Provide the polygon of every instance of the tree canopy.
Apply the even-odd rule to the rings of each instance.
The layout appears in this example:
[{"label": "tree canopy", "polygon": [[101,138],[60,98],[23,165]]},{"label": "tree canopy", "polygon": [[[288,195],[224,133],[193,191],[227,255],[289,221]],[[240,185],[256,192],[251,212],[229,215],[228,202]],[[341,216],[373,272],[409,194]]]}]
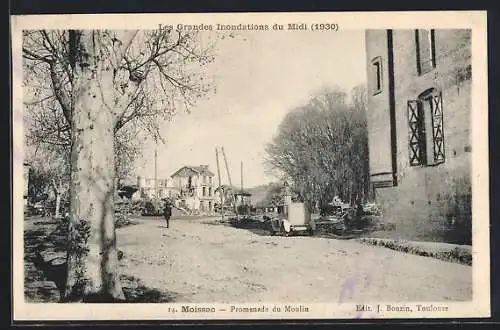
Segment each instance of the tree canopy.
[{"label": "tree canopy", "polygon": [[[98,56],[107,61],[104,70],[112,70],[112,91],[106,88],[103,92],[112,94],[110,107],[117,113],[114,123],[116,154],[116,168],[118,176],[124,176],[130,172],[132,164],[140,153],[141,141],[148,137],[161,141],[164,140],[160,133],[161,122],[172,118],[178,110],[189,111],[199,99],[211,91],[213,87],[209,78],[200,72],[201,68],[214,60],[212,52],[214,44],[210,39],[203,43],[200,34],[195,31],[175,31],[163,26],[155,30],[128,31],[102,30],[91,31]],[[36,148],[43,147],[59,154],[68,153],[71,145],[71,115],[75,102],[73,93],[75,76],[75,65],[81,53],[77,46],[80,33],[76,30],[39,30],[23,32],[24,82],[25,127],[27,144]]]},{"label": "tree canopy", "polygon": [[65,299],[93,301],[124,300],[117,269],[116,236],[114,222],[114,197],[116,177],[128,171],[128,166],[140,148],[140,134],[151,137],[156,141],[163,141],[160,131],[161,123],[172,118],[179,109],[187,111],[211,90],[212,86],[203,67],[213,61],[212,46],[196,31],[177,31],[164,26],[153,30],[39,30],[23,31],[23,68],[26,133],[28,143],[36,150],[43,148],[50,154],[59,156],[69,170],[71,204]]},{"label": "tree canopy", "polygon": [[270,169],[279,173],[292,181],[301,199],[313,207],[316,203],[327,204],[337,195],[346,201],[351,202],[368,198],[369,192],[368,151],[365,112],[366,103],[364,90],[361,86],[354,89],[352,93],[352,102],[347,103],[348,95],[339,89],[325,90],[310,99],[308,103],[298,107],[289,112],[280,124],[277,135],[266,147],[266,163]]}]

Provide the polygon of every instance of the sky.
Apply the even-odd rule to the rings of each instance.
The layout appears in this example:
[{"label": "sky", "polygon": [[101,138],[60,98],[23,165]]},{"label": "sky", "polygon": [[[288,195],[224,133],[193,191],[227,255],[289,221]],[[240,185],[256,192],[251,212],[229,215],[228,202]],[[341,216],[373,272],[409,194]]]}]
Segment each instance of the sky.
[{"label": "sky", "polygon": [[[246,32],[236,38],[226,38],[217,42],[216,59],[206,73],[213,76],[217,92],[191,109],[191,114],[179,113],[169,122],[163,125],[162,134],[166,139],[166,144],[158,144],[157,168],[158,178],[167,178],[184,165],[207,165],[217,175],[215,147],[224,147],[233,184],[239,186],[241,175],[241,162],[243,162],[243,182],[245,189],[277,180],[266,173],[266,168],[263,162],[265,146],[277,133],[278,126],[288,111],[307,102],[313,94],[324,87],[338,86],[348,92],[353,87],[366,81],[364,30],[347,32],[263,31]],[[136,175],[154,178],[154,144],[150,143],[145,146],[142,159],[137,162]],[[229,184],[222,157],[219,153],[223,184]]]}]

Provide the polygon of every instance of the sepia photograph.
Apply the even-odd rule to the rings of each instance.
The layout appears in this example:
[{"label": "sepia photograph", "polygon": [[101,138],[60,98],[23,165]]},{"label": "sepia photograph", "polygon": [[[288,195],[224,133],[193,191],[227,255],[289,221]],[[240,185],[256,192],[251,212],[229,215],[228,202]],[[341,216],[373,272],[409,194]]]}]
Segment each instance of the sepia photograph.
[{"label": "sepia photograph", "polygon": [[440,318],[485,317],[490,315],[486,12],[328,13],[62,15],[12,16],[14,209],[13,228],[13,282],[14,320],[178,320],[201,319]]}]

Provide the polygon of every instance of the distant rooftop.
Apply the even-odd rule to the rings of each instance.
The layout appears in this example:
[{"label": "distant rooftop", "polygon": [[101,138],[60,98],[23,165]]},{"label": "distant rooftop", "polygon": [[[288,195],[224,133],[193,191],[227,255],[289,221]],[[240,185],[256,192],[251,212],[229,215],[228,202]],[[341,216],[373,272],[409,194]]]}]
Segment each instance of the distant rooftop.
[{"label": "distant rooftop", "polygon": [[202,174],[210,176],[214,176],[214,173],[212,172],[208,169],[208,165],[200,165],[198,166],[184,166],[182,167],[173,174],[170,176],[172,177],[176,176],[179,172],[186,168],[190,169],[195,172],[201,174]]}]

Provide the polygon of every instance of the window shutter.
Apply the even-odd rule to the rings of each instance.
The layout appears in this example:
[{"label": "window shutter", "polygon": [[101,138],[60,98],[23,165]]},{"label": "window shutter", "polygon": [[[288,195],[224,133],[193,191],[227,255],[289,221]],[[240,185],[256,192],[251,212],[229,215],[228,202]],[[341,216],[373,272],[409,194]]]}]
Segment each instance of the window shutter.
[{"label": "window shutter", "polygon": [[444,163],[445,159],[444,133],[443,122],[442,96],[442,93],[438,93],[433,96],[432,120],[433,136],[434,162],[437,164]]},{"label": "window shutter", "polygon": [[416,100],[409,100],[407,104],[408,112],[409,139],[409,160],[410,166],[417,166],[421,164],[421,153],[422,153],[420,141],[421,138],[420,133],[419,102]]}]

